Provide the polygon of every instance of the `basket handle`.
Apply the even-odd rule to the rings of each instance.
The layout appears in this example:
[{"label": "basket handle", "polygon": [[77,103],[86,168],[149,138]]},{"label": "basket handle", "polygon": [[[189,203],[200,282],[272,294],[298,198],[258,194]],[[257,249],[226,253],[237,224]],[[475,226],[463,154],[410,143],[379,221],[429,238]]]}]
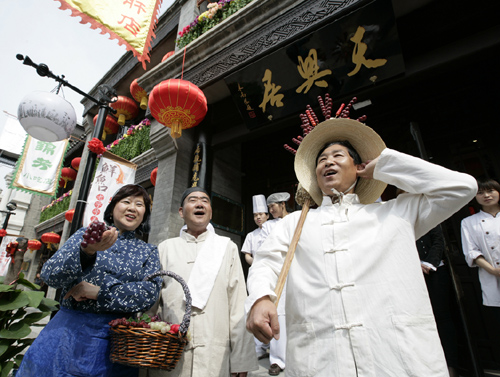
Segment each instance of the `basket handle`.
[{"label": "basket handle", "polygon": [[183,278],[173,272],[169,271],[160,270],[144,278],[144,281],[153,279],[159,276],[167,276],[171,277],[181,284],[186,298],[185,313],[183,317],[182,323],[181,323],[178,331],[184,335],[186,334],[190,324],[191,313],[192,307],[192,300],[189,289],[186,283]]}]

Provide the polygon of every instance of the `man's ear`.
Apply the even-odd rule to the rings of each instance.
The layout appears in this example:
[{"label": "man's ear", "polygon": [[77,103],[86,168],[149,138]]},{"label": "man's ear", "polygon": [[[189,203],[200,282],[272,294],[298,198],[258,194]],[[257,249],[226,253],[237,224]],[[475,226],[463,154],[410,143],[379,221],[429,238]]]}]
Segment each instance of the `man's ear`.
[{"label": "man's ear", "polygon": [[366,165],[364,164],[356,164],[356,171],[359,172],[363,170],[364,170],[364,169]]},{"label": "man's ear", "polygon": [[180,207],[178,211],[181,218],[184,219],[183,212],[183,207]]}]

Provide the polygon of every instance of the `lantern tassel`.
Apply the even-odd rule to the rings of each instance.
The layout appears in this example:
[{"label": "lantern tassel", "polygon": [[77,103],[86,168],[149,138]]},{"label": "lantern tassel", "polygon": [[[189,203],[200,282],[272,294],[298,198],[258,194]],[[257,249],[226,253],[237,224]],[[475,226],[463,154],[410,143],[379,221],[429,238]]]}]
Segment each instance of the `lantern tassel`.
[{"label": "lantern tassel", "polygon": [[100,138],[104,141],[106,139],[107,135],[105,130],[103,130],[102,138]]},{"label": "lantern tassel", "polygon": [[172,122],[171,133],[172,138],[177,138],[181,137],[182,131],[182,127],[179,121],[177,120],[175,120]]},{"label": "lantern tassel", "polygon": [[147,108],[148,102],[148,98],[147,96],[143,96],[141,99],[140,103],[140,107],[142,110],[146,110]]},{"label": "lantern tassel", "polygon": [[123,114],[119,114],[118,123],[121,127],[122,126],[124,125],[126,120],[126,116]]}]

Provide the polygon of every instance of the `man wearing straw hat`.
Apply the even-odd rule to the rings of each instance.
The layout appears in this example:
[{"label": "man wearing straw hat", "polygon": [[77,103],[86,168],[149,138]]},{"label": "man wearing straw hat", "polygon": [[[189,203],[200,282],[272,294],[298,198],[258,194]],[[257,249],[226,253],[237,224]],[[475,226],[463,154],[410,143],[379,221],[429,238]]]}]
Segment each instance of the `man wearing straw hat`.
[{"label": "man wearing straw hat", "polygon": [[[315,127],[302,141],[295,157],[295,172],[302,188],[319,207],[304,215],[296,211],[279,222],[259,250],[249,274],[249,296],[246,303],[248,314],[247,327],[261,342],[280,337],[275,305],[276,295],[274,291],[286,254],[294,255],[290,245],[298,223],[301,233],[287,279],[286,311],[287,315],[287,361],[286,376],[346,377],[393,376],[448,377],[445,361],[415,246],[415,240],[449,217],[472,199],[478,188],[473,178],[387,148],[381,138],[370,128],[352,119],[330,119]],[[386,202],[374,203],[384,190],[386,184],[391,184],[410,193]]]}]

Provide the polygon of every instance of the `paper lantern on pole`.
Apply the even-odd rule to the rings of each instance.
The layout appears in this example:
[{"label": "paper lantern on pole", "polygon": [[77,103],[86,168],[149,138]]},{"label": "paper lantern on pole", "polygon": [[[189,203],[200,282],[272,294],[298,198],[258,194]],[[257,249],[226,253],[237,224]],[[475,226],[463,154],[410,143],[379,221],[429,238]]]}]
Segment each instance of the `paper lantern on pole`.
[{"label": "paper lantern on pole", "polygon": [[77,173],[76,171],[68,167],[64,168],[63,168],[61,172],[61,179],[63,179],[65,183],[64,184],[64,188],[66,188],[68,180],[69,181],[73,181],[76,179]]},{"label": "paper lantern on pole", "polygon": [[170,57],[174,55],[175,53],[175,51],[171,51],[169,52],[163,56],[162,60],[160,61],[162,62],[166,60]]},{"label": "paper lantern on pole", "polygon": [[174,139],[180,137],[182,133],[182,129],[186,129],[197,126],[204,118],[207,112],[207,101],[203,92],[195,85],[188,81],[177,79],[170,79],[161,82],[153,88],[150,94],[149,101],[149,108],[153,117],[158,121],[166,126],[171,128],[171,135]]},{"label": "paper lantern on pole", "polygon": [[155,185],[156,187],[156,182],[158,169],[157,167],[151,172],[150,179],[150,180],[154,187]]},{"label": "paper lantern on pole", "polygon": [[49,232],[42,235],[41,240],[42,242],[46,243],[48,248],[51,249],[53,244],[59,244],[61,237],[57,234],[53,232]]},{"label": "paper lantern on pole", "polygon": [[36,240],[29,240],[28,242],[27,249],[30,250],[31,254],[35,249],[35,251],[40,249],[42,245],[42,244],[40,241]]},{"label": "paper lantern on pole", "polygon": [[77,117],[73,106],[66,100],[55,93],[36,91],[24,97],[18,107],[18,119],[25,131],[37,140],[51,142],[60,141],[69,138],[76,126]]},{"label": "paper lantern on pole", "polygon": [[81,162],[81,158],[79,157],[75,158],[71,161],[71,167],[77,171],[79,170],[79,167]]},{"label": "paper lantern on pole", "polygon": [[117,111],[116,116],[118,116],[118,125],[123,126],[126,120],[128,120],[136,118],[138,114],[138,107],[134,101],[134,100],[124,96],[118,96],[118,100],[115,102],[110,104],[110,107]]},{"label": "paper lantern on pole", "polygon": [[148,97],[147,93],[143,88],[139,86],[139,85],[136,78],[131,84],[130,87],[130,92],[135,100],[140,103],[140,107],[141,109],[145,110],[147,109],[148,101]]},{"label": "paper lantern on pole", "polygon": [[[108,134],[115,134],[118,132],[119,126],[117,120],[113,117],[109,115],[107,115],[105,122],[103,131],[102,140],[105,140]],[[98,116],[97,114],[93,119],[94,126],[96,125]]]},{"label": "paper lantern on pole", "polygon": [[75,209],[70,209],[65,212],[65,219],[69,222],[71,223],[73,219],[74,215]]}]

